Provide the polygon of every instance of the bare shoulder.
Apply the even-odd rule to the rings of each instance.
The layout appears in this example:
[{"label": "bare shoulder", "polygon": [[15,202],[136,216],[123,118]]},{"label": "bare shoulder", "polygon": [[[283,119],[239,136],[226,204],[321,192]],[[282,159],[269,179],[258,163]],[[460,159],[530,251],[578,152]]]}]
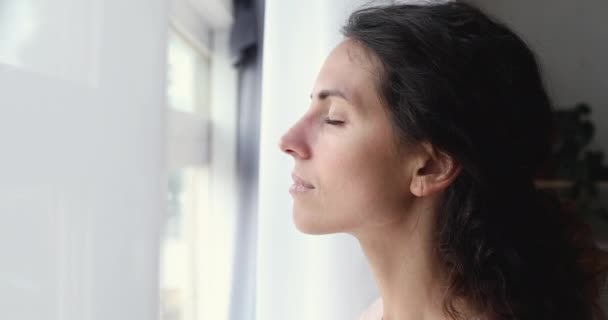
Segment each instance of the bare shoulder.
[{"label": "bare shoulder", "polygon": [[378,298],[362,313],[359,319],[360,320],[381,320],[383,315],[383,303],[381,298]]}]

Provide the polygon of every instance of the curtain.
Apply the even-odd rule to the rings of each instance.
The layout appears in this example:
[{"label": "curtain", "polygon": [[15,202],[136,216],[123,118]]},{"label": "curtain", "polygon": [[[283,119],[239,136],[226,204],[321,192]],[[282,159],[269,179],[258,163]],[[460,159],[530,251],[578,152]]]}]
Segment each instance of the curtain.
[{"label": "curtain", "polygon": [[233,260],[232,288],[230,296],[229,319],[234,320],[255,320],[256,245],[257,233],[258,164],[259,152],[259,124],[261,97],[263,22],[264,0],[235,0],[233,4],[235,20],[230,34],[230,46],[232,62],[238,71],[238,105],[237,162],[238,200],[236,226],[235,250]]}]

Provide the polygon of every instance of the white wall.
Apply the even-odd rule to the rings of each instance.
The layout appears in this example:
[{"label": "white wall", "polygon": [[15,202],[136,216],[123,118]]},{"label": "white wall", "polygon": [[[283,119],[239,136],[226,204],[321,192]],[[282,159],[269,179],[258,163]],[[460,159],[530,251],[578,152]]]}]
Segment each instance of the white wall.
[{"label": "white wall", "polygon": [[154,319],[157,315],[158,277],[157,273],[160,223],[165,206],[164,147],[165,54],[168,10],[164,0],[58,0],[51,3],[29,0],[10,0],[0,2],[0,12],[5,12],[10,5],[28,6],[34,15],[17,16],[15,24],[6,19],[0,20],[1,30],[10,30],[21,22],[22,38],[3,38],[0,54],[0,215],[0,319],[40,320],[125,319],[133,320]]},{"label": "white wall", "polygon": [[308,109],[310,93],[316,76],[325,57],[341,38],[338,30],[358,1],[293,1],[267,0],[264,46],[264,72],[261,123],[261,143],[258,245],[257,310],[257,319],[272,320],[318,320],[357,319],[361,312],[377,295],[367,264],[356,240],[350,236],[340,235],[315,236],[301,234],[293,225],[291,212],[292,200],[287,190],[291,182],[290,173],[293,167],[293,158],[281,153],[278,147],[279,137]]},{"label": "white wall", "polygon": [[597,131],[594,146],[602,149],[608,155],[608,0],[539,0],[535,1],[517,0],[497,0],[489,1],[477,0],[472,2],[504,21],[526,40],[539,56],[549,91],[556,107],[570,107],[580,101],[588,102],[593,109],[592,118],[595,122]]}]

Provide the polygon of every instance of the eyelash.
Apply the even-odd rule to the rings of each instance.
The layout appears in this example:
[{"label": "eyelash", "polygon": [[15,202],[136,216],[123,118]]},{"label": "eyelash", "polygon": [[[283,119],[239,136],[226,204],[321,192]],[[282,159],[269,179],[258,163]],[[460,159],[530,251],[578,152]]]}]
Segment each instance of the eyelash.
[{"label": "eyelash", "polygon": [[327,124],[334,125],[338,126],[343,124],[344,122],[345,121],[336,120],[332,120],[329,118],[325,118],[324,121]]}]

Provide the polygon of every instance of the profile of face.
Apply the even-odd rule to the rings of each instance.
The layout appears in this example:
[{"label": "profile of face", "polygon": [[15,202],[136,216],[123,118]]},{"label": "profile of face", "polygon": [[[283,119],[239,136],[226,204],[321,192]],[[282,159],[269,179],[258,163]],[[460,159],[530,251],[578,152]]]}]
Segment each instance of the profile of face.
[{"label": "profile of face", "polygon": [[294,158],[295,164],[292,174],[294,184],[289,191],[293,197],[293,221],[300,231],[311,234],[323,234],[339,232],[353,233],[365,228],[380,226],[406,217],[408,207],[416,196],[411,190],[415,161],[408,150],[398,152],[395,133],[391,126],[390,119],[377,91],[377,67],[362,45],[347,38],[338,45],[328,56],[315,82],[309,109],[280,139],[280,149]]}]

